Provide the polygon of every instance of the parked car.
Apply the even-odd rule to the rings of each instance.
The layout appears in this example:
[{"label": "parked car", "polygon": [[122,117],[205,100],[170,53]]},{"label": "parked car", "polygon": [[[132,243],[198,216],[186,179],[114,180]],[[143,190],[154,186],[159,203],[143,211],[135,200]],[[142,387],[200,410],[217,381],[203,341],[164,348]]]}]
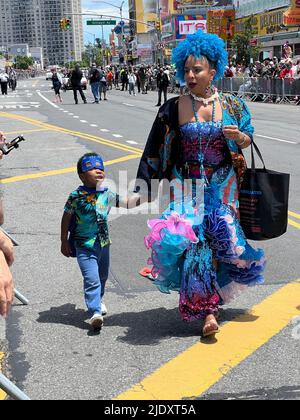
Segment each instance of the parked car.
[{"label": "parked car", "polygon": [[[71,90],[72,90],[72,86],[69,77],[64,77],[63,80],[63,84],[62,88],[64,91]],[[83,90],[87,90],[87,88],[88,82],[86,77],[84,76],[81,80],[81,86]]]}]

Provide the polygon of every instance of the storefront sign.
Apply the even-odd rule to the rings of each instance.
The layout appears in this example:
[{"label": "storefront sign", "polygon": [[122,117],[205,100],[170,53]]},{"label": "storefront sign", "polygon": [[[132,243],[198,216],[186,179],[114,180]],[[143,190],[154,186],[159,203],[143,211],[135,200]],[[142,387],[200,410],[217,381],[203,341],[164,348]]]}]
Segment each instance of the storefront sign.
[{"label": "storefront sign", "polygon": [[245,30],[246,22],[249,22],[250,18],[251,27],[255,35],[260,36],[264,36],[281,32],[286,32],[286,28],[284,22],[284,16],[287,9],[283,8],[272,12],[268,12],[256,15],[251,17],[236,20],[236,33],[243,33]]},{"label": "storefront sign", "polygon": [[144,57],[152,55],[152,46],[149,44],[138,44],[137,47],[137,55],[140,57]]}]

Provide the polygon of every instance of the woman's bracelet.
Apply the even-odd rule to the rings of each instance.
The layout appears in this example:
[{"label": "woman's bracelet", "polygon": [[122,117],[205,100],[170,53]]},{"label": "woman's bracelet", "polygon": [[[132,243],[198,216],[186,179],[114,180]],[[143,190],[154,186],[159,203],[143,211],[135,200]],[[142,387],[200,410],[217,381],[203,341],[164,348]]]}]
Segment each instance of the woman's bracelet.
[{"label": "woman's bracelet", "polygon": [[247,141],[247,137],[246,134],[243,134],[244,138],[242,142],[241,143],[237,143],[239,147],[243,146],[246,142]]}]

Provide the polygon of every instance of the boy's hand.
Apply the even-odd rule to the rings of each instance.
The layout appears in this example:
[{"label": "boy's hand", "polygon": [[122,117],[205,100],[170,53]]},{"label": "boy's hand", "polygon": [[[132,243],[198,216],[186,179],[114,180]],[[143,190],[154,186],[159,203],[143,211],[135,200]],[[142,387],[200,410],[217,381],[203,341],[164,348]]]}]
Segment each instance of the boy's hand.
[{"label": "boy's hand", "polygon": [[72,256],[71,246],[70,245],[68,240],[64,241],[62,241],[61,246],[61,252],[64,256],[68,258]]}]

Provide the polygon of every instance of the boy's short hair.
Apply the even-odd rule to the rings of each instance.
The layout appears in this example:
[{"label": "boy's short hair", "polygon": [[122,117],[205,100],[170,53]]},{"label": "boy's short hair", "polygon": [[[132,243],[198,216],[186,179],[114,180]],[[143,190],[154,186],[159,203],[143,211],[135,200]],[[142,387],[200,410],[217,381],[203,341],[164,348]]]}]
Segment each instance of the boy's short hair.
[{"label": "boy's short hair", "polygon": [[84,159],[86,157],[90,157],[94,156],[99,157],[101,156],[97,153],[93,152],[89,153],[87,153],[80,158],[77,164],[77,171],[78,175],[82,174],[85,172],[82,169],[83,158]]}]

